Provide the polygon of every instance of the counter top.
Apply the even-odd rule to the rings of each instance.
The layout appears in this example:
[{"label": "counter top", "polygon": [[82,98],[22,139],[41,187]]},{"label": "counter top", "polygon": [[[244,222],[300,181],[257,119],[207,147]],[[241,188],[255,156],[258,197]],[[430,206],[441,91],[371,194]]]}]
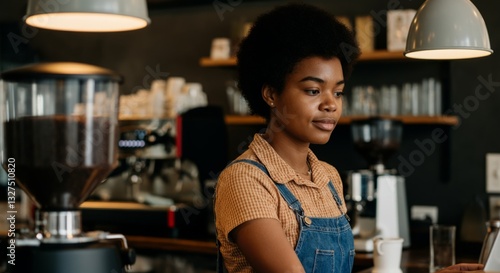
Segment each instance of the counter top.
[{"label": "counter top", "polygon": [[134,236],[126,235],[127,242],[131,247],[141,249],[147,249],[169,251],[180,251],[190,253],[206,254],[210,254],[217,255],[217,250],[215,240],[211,241],[191,240],[184,239],[164,238],[158,237],[138,236]]},{"label": "counter top", "polygon": [[[403,250],[401,260],[401,268],[404,273],[429,273],[429,250],[426,248],[411,248]],[[372,271],[373,263],[373,253],[356,253],[355,260],[355,270],[357,267],[358,270],[352,272],[365,273],[369,273]],[[456,263],[477,263],[478,259],[469,255],[457,254],[456,259]]]},{"label": "counter top", "polygon": [[[148,237],[142,236],[126,236],[129,244],[130,245],[135,248],[141,248],[170,251],[179,251],[192,253],[216,255],[217,251],[215,241],[201,241],[180,239]],[[429,261],[429,249],[420,247],[418,248],[403,249],[401,263],[401,267],[404,273],[428,273]],[[367,253],[357,252],[355,258],[353,272],[370,273],[373,266],[373,253]],[[458,263],[476,263],[478,258],[467,254],[457,254],[456,261]]]},{"label": "counter top", "polygon": [[[214,240],[196,240],[158,237],[126,235],[127,241],[130,247],[137,249],[143,249],[163,251],[169,251],[198,254],[217,255],[217,250],[216,245]],[[404,273],[428,273],[429,259],[429,250],[423,246],[418,248],[412,248],[403,250],[401,262],[401,267]],[[355,258],[353,272],[366,273],[370,273],[373,266],[373,253],[367,253],[357,252]],[[457,252],[456,263],[476,263],[478,258],[468,254],[461,254]],[[4,237],[8,234],[1,230],[0,237]]]}]

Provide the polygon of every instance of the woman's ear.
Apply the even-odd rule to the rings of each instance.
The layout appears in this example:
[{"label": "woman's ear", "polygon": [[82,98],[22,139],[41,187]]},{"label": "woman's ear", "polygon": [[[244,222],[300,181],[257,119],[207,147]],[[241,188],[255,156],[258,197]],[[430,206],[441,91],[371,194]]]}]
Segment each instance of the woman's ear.
[{"label": "woman's ear", "polygon": [[261,91],[262,96],[265,102],[272,108],[276,107],[275,106],[275,103],[276,93],[274,89],[268,85],[264,85]]}]

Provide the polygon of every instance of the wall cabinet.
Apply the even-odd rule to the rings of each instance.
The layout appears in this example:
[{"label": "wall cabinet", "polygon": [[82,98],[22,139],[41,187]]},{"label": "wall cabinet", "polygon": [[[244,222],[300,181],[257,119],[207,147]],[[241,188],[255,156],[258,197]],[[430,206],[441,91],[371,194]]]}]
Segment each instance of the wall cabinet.
[{"label": "wall cabinet", "polygon": [[[451,125],[449,126],[458,124],[458,118],[455,116],[443,116],[379,116],[381,117],[401,120],[404,124]],[[394,52],[382,50],[378,50],[372,52],[360,54],[359,62],[384,62],[393,61],[416,62],[420,62],[417,60],[409,59],[404,56],[402,51],[398,51]],[[225,118],[227,125],[254,125],[263,124],[266,122],[261,117],[251,116],[245,116],[229,115]],[[200,59],[199,64],[203,67],[232,67],[236,66],[236,58],[233,57],[228,59],[212,59],[205,57]],[[352,121],[367,118],[366,116],[344,116],[339,120],[339,124],[350,124]]]}]

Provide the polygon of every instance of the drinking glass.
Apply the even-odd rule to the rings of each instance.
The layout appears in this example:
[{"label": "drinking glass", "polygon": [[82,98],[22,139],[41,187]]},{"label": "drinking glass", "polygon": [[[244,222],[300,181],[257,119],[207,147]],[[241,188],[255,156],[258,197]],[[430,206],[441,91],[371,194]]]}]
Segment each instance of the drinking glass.
[{"label": "drinking glass", "polygon": [[452,226],[444,225],[434,225],[430,227],[430,263],[429,272],[432,273],[452,265],[455,264],[455,241],[456,227],[451,225]]}]

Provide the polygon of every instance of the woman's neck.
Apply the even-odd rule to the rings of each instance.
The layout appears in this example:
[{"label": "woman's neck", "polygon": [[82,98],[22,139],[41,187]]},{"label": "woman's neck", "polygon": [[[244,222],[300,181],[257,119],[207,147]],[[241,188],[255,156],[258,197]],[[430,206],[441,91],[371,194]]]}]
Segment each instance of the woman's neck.
[{"label": "woman's neck", "polygon": [[307,159],[309,148],[309,144],[296,141],[282,133],[265,132],[267,133],[262,136],[273,148],[280,157],[286,162],[297,172],[301,174],[307,174],[310,169]]}]

